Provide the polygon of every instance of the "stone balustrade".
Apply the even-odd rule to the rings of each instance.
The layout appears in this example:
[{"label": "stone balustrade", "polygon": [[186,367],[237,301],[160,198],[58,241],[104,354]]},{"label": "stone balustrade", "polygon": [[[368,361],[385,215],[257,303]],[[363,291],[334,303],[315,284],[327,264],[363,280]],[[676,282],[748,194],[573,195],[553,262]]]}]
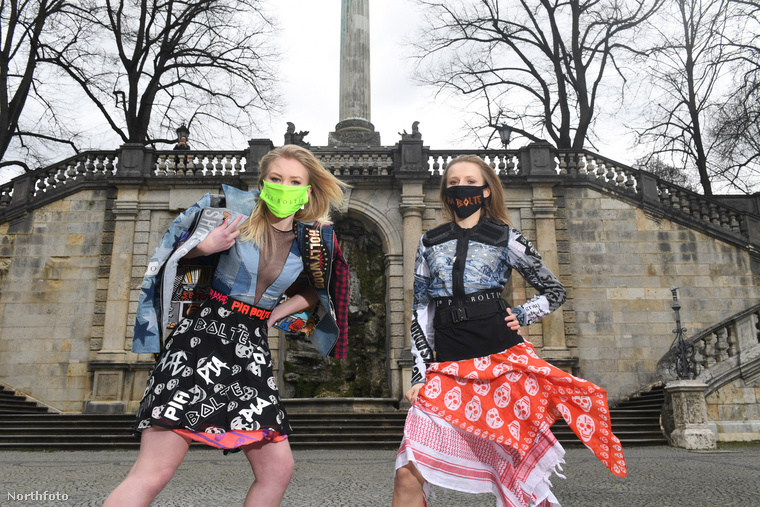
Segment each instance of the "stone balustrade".
[{"label": "stone balustrade", "polygon": [[[694,352],[693,360],[697,365],[699,371],[697,378],[708,386],[706,394],[713,392],[722,386],[740,376],[750,378],[760,375],[760,303],[719,323],[684,341],[687,347]],[[675,373],[670,369],[675,351],[671,349],[659,362],[657,367],[660,378],[666,383],[677,379]]]},{"label": "stone balustrade", "polygon": [[[399,141],[395,146],[375,147],[311,147],[312,152],[329,171],[341,178],[358,181],[364,178],[423,178],[439,177],[448,163],[459,155],[472,154],[480,156],[495,169],[502,179],[546,177],[569,184],[593,184],[637,202],[647,211],[659,214],[760,254],[760,216],[755,212],[730,205],[718,198],[709,198],[658,178],[648,172],[632,168],[585,150],[557,150],[545,143],[536,143],[514,150],[432,150],[424,146],[421,139]],[[146,181],[152,178],[186,180],[227,180],[243,176],[254,182],[258,174],[258,160],[274,146],[269,139],[250,140],[248,150],[226,151],[158,151],[138,145],[125,145],[115,151],[88,151],[53,165],[24,174],[0,186],[0,220],[9,220],[24,215],[27,211],[54,201],[82,187]],[[740,205],[735,198],[730,204]]]},{"label": "stone balustrade", "polygon": [[629,167],[585,150],[558,150],[556,154],[557,173],[571,179],[583,178],[601,185],[607,189],[611,190],[640,202],[645,210],[663,214],[668,218],[692,227],[696,227],[732,243],[748,249],[756,254],[760,254],[760,215],[727,204],[716,197],[707,197],[659,178],[648,172]]},{"label": "stone balustrade", "polygon": [[392,177],[394,172],[394,165],[393,148],[384,147],[347,150],[346,148],[323,147],[315,147],[310,149],[323,166],[337,177]]},{"label": "stone balustrade", "polygon": [[519,153],[518,150],[491,150],[483,149],[481,150],[430,150],[428,160],[428,168],[431,173],[436,176],[440,176],[443,172],[450,161],[461,155],[476,155],[482,158],[502,177],[520,175]]},{"label": "stone balustrade", "polygon": [[155,156],[155,169],[153,174],[158,177],[198,178],[220,176],[237,176],[245,170],[245,151],[200,151],[190,150],[186,151],[158,152]]}]

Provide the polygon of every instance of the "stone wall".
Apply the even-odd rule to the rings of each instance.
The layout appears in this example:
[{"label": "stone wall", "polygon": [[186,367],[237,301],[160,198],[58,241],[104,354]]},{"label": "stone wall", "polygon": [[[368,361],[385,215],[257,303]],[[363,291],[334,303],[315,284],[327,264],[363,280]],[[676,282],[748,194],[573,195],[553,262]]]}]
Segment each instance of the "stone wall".
[{"label": "stone wall", "polygon": [[0,347],[0,379],[19,391],[63,411],[81,411],[83,401],[89,397],[91,378],[87,368],[93,327],[104,315],[98,275],[102,267],[109,263],[108,243],[110,235],[104,228],[110,199],[108,190],[89,190],[80,192],[33,211],[19,221],[0,223]]},{"label": "stone wall", "polygon": [[599,384],[607,389],[613,402],[656,382],[656,364],[673,342],[675,325],[670,286],[679,287],[682,324],[692,335],[756,303],[760,298],[760,291],[749,253],[664,218],[649,215],[626,200],[610,196],[588,187],[565,187],[565,194],[569,248],[573,284],[571,293],[578,330],[577,351],[580,375]]},{"label": "stone wall", "polygon": [[708,424],[717,436],[718,441],[740,441],[757,440],[760,435],[760,376],[756,375],[753,380],[737,379],[706,396]]}]

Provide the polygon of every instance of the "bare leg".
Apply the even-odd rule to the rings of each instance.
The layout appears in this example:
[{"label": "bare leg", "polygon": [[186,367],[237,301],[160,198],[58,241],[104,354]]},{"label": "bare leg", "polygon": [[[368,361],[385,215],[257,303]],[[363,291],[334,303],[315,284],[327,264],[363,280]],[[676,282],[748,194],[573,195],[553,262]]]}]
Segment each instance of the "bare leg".
[{"label": "bare leg", "polygon": [[397,469],[394,480],[394,488],[392,500],[392,507],[422,507],[424,504],[424,498],[423,487],[425,480],[411,461],[409,463]]},{"label": "bare leg", "polygon": [[142,431],[139,455],[135,463],[126,478],[111,494],[104,503],[104,507],[147,507],[170,480],[183,460],[189,448],[190,439],[177,434],[168,429],[157,427],[151,427]]},{"label": "bare leg", "polygon": [[280,506],[286,489],[292,477],[294,469],[294,462],[288,440],[277,442],[266,441],[248,445],[242,448],[251,465],[255,479],[246,497],[244,507],[276,507]]}]

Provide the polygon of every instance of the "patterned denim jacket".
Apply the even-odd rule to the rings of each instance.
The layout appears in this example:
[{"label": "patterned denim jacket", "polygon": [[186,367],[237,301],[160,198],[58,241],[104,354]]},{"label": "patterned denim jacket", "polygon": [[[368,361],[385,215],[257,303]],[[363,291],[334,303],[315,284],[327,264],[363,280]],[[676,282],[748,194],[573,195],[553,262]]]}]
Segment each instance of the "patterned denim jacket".
[{"label": "patterned denim jacket", "polygon": [[509,280],[513,269],[540,293],[520,305],[512,308],[512,313],[516,315],[521,326],[530,325],[560,307],[565,302],[566,290],[543,262],[540,255],[529,241],[516,229],[485,217],[471,230],[464,230],[452,223],[432,229],[421,237],[416,254],[413,310],[411,332],[411,348],[415,363],[412,374],[412,384],[424,382],[426,368],[433,360],[435,337],[433,326],[434,309],[433,298],[454,296],[454,262],[459,238],[469,240],[463,275],[464,294],[490,290],[502,291]]},{"label": "patterned denim jacket", "polygon": [[[156,353],[160,351],[161,339],[166,328],[170,298],[178,261],[204,239],[213,228],[221,224],[224,211],[229,213],[232,221],[241,214],[249,216],[259,195],[258,191],[246,192],[223,184],[226,208],[216,208],[221,202],[221,196],[208,194],[177,217],[164,235],[150,260],[142,283],[135,324],[132,351],[136,353]],[[213,281],[214,288],[233,297],[252,303],[255,289],[258,260],[258,249],[251,245],[236,241],[235,246],[220,257]],[[336,344],[340,331],[333,302],[328,291],[317,289],[323,314],[309,339],[324,356],[328,355]],[[262,308],[271,309],[276,305],[280,297],[303,270],[303,263],[295,241],[282,272],[273,285],[266,290],[258,304]],[[322,232],[330,255],[336,255],[332,227],[324,226]],[[203,212],[202,220],[189,237],[185,238],[201,212]],[[296,222],[297,234],[307,224]],[[341,255],[339,261],[345,262]]]}]

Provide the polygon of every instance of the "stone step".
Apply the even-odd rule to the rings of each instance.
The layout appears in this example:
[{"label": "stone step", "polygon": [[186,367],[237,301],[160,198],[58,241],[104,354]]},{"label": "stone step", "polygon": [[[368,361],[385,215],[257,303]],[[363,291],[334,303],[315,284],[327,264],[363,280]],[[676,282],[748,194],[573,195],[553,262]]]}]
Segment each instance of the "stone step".
[{"label": "stone step", "polygon": [[[351,448],[394,448],[398,446],[403,434],[406,411],[391,409],[392,403],[384,399],[377,401],[359,399],[348,402],[300,400],[291,403],[285,402],[294,431],[290,438],[293,448]],[[0,407],[0,449],[137,449],[140,441],[130,434],[135,415],[34,413],[28,405],[14,405],[9,409]],[[659,425],[660,410],[664,399],[662,388],[656,389],[621,403],[610,410],[613,431],[624,445],[663,445],[667,443]],[[561,419],[552,426],[552,432],[564,446],[584,445]],[[355,413],[347,412],[348,405],[362,408],[363,412]],[[366,411],[374,406],[380,407],[380,412]],[[339,407],[339,412],[330,408]]]}]

